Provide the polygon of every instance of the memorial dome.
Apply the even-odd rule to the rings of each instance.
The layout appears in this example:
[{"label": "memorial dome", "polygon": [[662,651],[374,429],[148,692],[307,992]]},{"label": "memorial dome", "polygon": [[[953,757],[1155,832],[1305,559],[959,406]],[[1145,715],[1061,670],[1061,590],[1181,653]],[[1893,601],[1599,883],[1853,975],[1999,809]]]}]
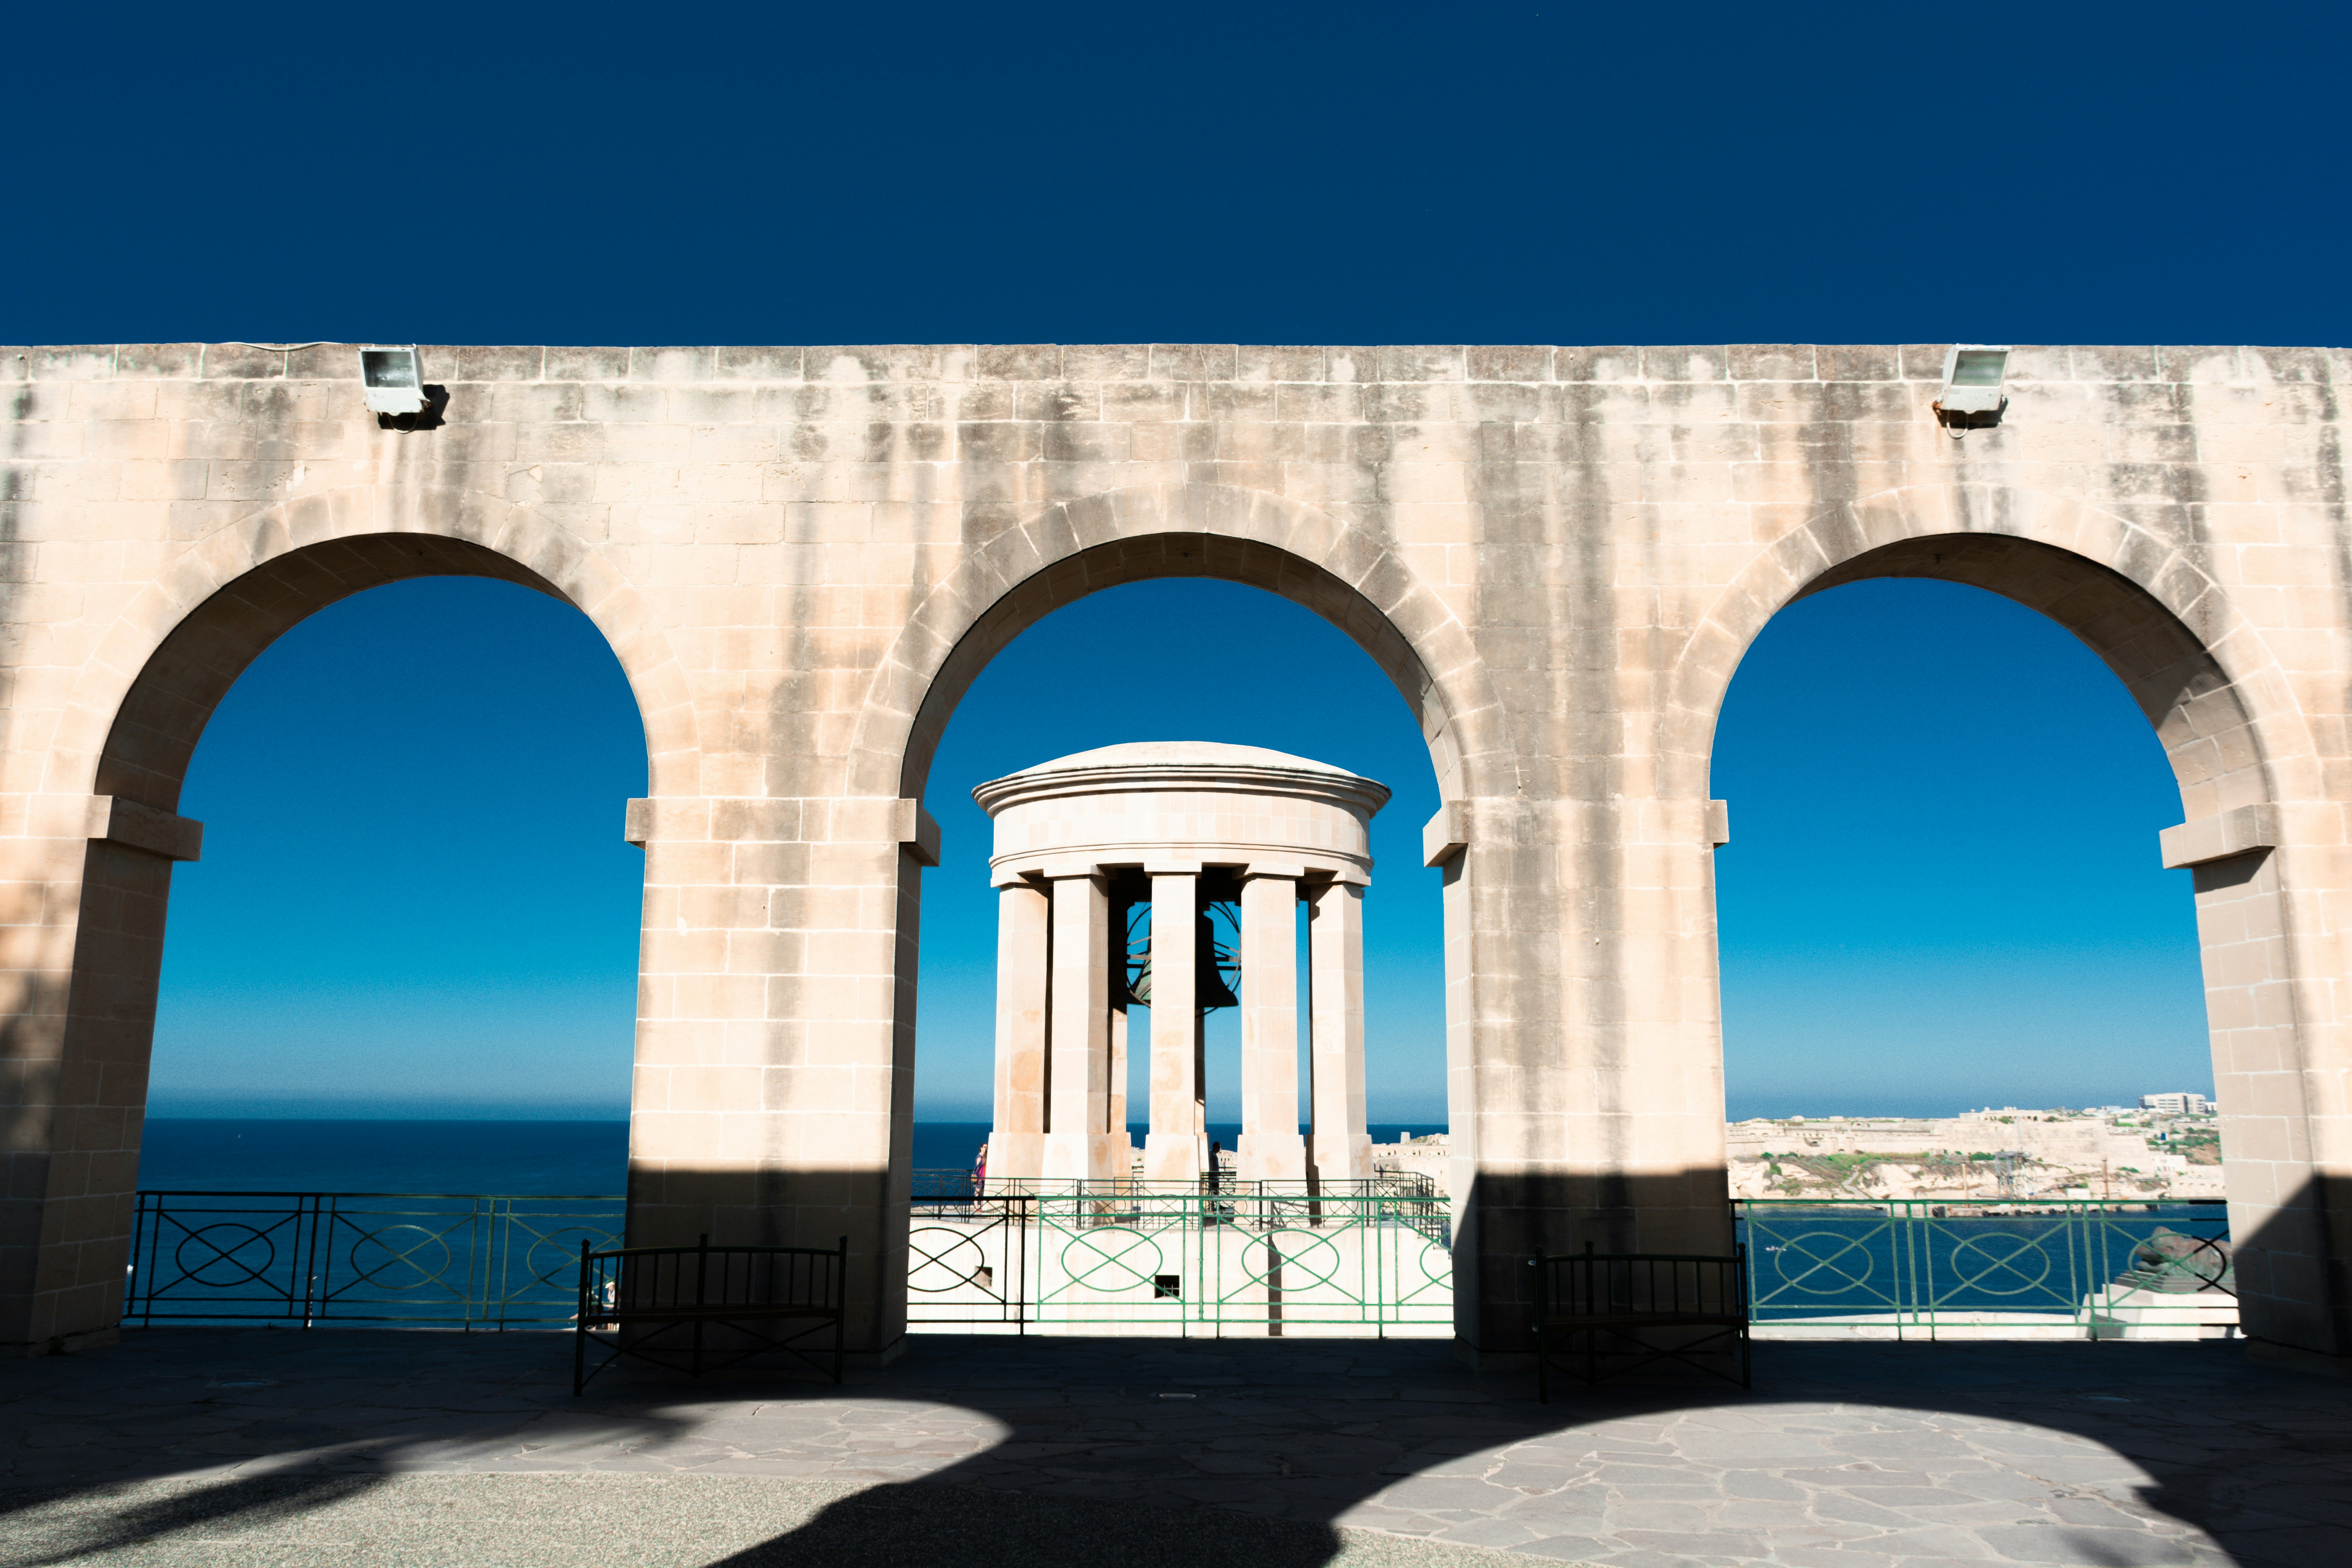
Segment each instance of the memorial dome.
[{"label": "memorial dome", "polygon": [[1107,869],[1166,862],[1236,867],[1268,861],[1301,864],[1309,872],[1360,882],[1370,869],[1369,821],[1391,798],[1387,786],[1330,764],[1265,748],[1203,742],[1152,742],[1098,748],[1052,760],[976,786],[972,797],[994,820],[993,869],[998,877],[1045,874],[1046,867],[1078,856]]}]

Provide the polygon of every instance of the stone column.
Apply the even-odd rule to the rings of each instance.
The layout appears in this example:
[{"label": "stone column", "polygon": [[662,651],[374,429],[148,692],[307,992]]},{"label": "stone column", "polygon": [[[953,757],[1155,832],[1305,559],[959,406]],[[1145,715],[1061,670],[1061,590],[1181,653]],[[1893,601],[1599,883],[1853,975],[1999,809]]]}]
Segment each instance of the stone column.
[{"label": "stone column", "polygon": [[1319,1181],[1366,1180],[1372,1175],[1365,1089],[1361,887],[1332,879],[1311,891],[1309,935],[1313,1143],[1310,1159]]},{"label": "stone column", "polygon": [[1251,867],[1245,875],[1242,899],[1242,1070],[1243,1129],[1237,1152],[1237,1174],[1244,1180],[1304,1181],[1306,1162],[1305,1143],[1298,1131],[1297,921],[1297,886],[1303,868],[1294,865],[1278,868]]},{"label": "stone column", "polygon": [[[1132,1140],[1128,1131],[1129,1111],[1128,1103],[1129,1016],[1127,1006],[1118,1000],[1114,988],[1114,1000],[1108,1014],[1108,1070],[1107,1089],[1107,1121],[1109,1147],[1108,1157],[1115,1178],[1130,1178],[1133,1167]],[[1119,939],[1114,929],[1114,942]]]},{"label": "stone column", "polygon": [[1051,1181],[1108,1181],[1114,1174],[1108,1127],[1108,899],[1105,879],[1089,867],[1079,874],[1050,874],[1052,926],[1048,1112],[1043,1176]]},{"label": "stone column", "polygon": [[632,840],[643,839],[647,854],[627,1228],[631,1246],[689,1245],[705,1233],[714,1244],[831,1247],[849,1237],[845,1334],[850,1354],[893,1356],[904,1341],[915,1022],[915,948],[919,940],[920,870],[938,858],[911,798],[657,796],[630,815]]},{"label": "stone column", "polygon": [[989,1140],[987,1175],[992,1185],[1001,1180],[1038,1177],[1043,1173],[1045,1112],[1049,900],[1047,892],[1024,879],[1000,888],[995,1055],[994,1119]]},{"label": "stone column", "polygon": [[121,1315],[169,892],[173,864],[197,858],[202,825],[120,796],[32,796],[5,847],[8,895],[16,900],[0,973],[9,1026],[0,1037],[0,1106],[12,1136],[0,1162],[0,1344],[7,1353],[81,1349],[113,1342]]},{"label": "stone column", "polygon": [[1199,878],[1197,871],[1152,872],[1150,1039],[1150,1123],[1147,1139],[1144,1173],[1147,1181],[1196,1182],[1207,1170],[1203,1091],[1198,1074],[1202,1017],[1197,994]]}]

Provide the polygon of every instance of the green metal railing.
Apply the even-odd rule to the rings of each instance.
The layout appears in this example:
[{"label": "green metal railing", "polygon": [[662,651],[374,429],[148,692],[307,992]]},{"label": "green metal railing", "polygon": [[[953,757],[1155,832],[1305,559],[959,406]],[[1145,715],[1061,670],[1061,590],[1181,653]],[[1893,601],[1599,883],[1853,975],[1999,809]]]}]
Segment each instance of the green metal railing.
[{"label": "green metal railing", "polygon": [[[1227,1184],[1218,1188],[1024,1184],[1022,1191],[977,1196],[958,1177],[920,1172],[909,1227],[909,1321],[920,1326],[1265,1335],[1444,1331],[1452,1322],[1451,1212],[1444,1197],[1412,1177],[1309,1192],[1302,1184]],[[2126,1337],[2228,1332],[2235,1318],[2226,1209],[2222,1203],[2068,1201],[1743,1200],[1734,1204],[1758,1327],[1855,1331],[1927,1339],[1953,1331]],[[491,1328],[571,1321],[579,1245],[616,1246],[625,1220],[621,1197],[149,1192],[139,1194],[124,1321],[405,1322]]]},{"label": "green metal railing", "polygon": [[1393,1331],[1450,1331],[1453,1318],[1450,1214],[1444,1198],[1414,1178],[1307,1191],[1303,1184],[1235,1183],[1213,1190],[1192,1184],[1023,1183],[1017,1191],[918,1200],[910,1226],[909,1321],[917,1325],[999,1325],[1021,1331],[1091,1329],[1136,1332],[1378,1335]]},{"label": "green metal railing", "polygon": [[142,1191],[139,1194],[123,1321],[145,1325],[159,1321],[390,1322],[491,1328],[570,1322],[574,1318],[581,1242],[600,1249],[618,1245],[625,1203],[618,1195],[538,1196]]},{"label": "green metal railing", "polygon": [[1734,1219],[1749,1260],[1752,1309],[1756,1324],[1878,1330],[1898,1338],[1935,1338],[1939,1331],[2056,1332],[2095,1339],[2227,1332],[2236,1318],[2226,1205],[2221,1202],[2063,1200],[1738,1200]]}]

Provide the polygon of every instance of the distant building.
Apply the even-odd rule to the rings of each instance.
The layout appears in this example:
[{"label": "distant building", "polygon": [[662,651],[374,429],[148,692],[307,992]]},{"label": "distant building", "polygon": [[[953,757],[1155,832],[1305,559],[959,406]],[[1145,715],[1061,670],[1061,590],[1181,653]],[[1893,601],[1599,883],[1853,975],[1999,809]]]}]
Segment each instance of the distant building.
[{"label": "distant building", "polygon": [[2170,1092],[2140,1096],[2139,1106],[2142,1110],[2177,1115],[2200,1115],[2209,1113],[2210,1104],[2206,1097],[2200,1094],[2183,1092]]}]

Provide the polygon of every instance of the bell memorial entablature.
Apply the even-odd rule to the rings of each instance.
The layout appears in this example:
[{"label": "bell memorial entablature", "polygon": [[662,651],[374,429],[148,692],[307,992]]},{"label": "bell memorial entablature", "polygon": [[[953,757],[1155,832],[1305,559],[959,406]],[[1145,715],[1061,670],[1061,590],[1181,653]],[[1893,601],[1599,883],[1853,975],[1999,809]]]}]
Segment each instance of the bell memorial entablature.
[{"label": "bell memorial entablature", "polygon": [[1205,742],[1144,742],[1102,748],[1065,757],[979,786],[972,796],[994,818],[993,883],[1055,873],[1047,868],[1073,862],[1149,870],[1164,862],[1236,868],[1274,861],[1297,868],[1294,875],[1362,884],[1370,879],[1369,820],[1391,796],[1387,787],[1333,766],[1262,748]]}]

